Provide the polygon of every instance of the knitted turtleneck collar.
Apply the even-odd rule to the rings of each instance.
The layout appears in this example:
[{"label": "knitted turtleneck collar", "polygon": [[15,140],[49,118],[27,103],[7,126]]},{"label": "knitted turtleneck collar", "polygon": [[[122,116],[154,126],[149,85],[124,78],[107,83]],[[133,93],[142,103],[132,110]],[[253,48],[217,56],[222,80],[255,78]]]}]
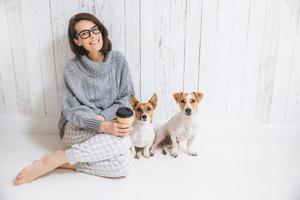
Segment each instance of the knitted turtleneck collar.
[{"label": "knitted turtleneck collar", "polygon": [[80,59],[84,72],[91,76],[97,76],[105,74],[110,70],[111,70],[113,61],[113,56],[112,52],[108,52],[106,56],[106,60],[103,62],[97,62],[93,61],[85,55],[80,57]]}]

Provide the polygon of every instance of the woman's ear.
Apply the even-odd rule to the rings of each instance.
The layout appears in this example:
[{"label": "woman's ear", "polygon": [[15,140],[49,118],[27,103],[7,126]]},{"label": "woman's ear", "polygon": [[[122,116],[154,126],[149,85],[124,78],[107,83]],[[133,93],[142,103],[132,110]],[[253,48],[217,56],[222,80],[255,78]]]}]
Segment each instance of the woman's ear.
[{"label": "woman's ear", "polygon": [[74,37],[74,41],[77,46],[82,46],[82,44],[80,40],[75,38]]}]

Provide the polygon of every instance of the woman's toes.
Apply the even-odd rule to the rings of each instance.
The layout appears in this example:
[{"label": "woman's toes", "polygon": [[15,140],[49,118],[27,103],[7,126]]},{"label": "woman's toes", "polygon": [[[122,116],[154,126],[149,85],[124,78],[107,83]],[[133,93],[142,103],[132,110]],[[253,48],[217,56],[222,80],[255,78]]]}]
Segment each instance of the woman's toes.
[{"label": "woman's toes", "polygon": [[23,178],[24,174],[23,176],[23,173],[19,173],[16,177],[18,179]]},{"label": "woman's toes", "polygon": [[21,183],[21,179],[15,179],[14,183],[15,185],[19,185]]},{"label": "woman's toes", "polygon": [[20,174],[20,175],[25,173],[26,172],[26,168],[23,168],[19,174]]}]

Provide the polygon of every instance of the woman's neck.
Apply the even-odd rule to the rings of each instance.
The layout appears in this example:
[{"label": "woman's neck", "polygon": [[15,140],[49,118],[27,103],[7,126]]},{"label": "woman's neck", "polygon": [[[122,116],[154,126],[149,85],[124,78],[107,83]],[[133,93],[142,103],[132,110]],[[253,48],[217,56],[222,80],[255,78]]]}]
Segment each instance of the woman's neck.
[{"label": "woman's neck", "polygon": [[104,58],[104,54],[101,54],[103,53],[96,51],[98,52],[90,52],[88,55],[88,56],[92,61],[99,62],[103,62]]}]

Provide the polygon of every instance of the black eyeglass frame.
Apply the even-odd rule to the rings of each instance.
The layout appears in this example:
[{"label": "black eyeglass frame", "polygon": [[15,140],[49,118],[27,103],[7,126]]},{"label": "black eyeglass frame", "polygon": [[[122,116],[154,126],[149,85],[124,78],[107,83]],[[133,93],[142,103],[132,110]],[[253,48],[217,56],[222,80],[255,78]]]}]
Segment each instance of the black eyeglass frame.
[{"label": "black eyeglass frame", "polygon": [[[81,39],[86,39],[90,37],[91,33],[91,32],[95,34],[100,34],[101,32],[100,26],[96,25],[94,26],[89,30],[88,29],[80,31],[80,32],[75,35],[75,39],[78,39],[79,36]],[[84,32],[85,32],[88,31],[88,36],[86,37],[82,37],[80,34]],[[99,29],[94,29],[97,27]]]}]

